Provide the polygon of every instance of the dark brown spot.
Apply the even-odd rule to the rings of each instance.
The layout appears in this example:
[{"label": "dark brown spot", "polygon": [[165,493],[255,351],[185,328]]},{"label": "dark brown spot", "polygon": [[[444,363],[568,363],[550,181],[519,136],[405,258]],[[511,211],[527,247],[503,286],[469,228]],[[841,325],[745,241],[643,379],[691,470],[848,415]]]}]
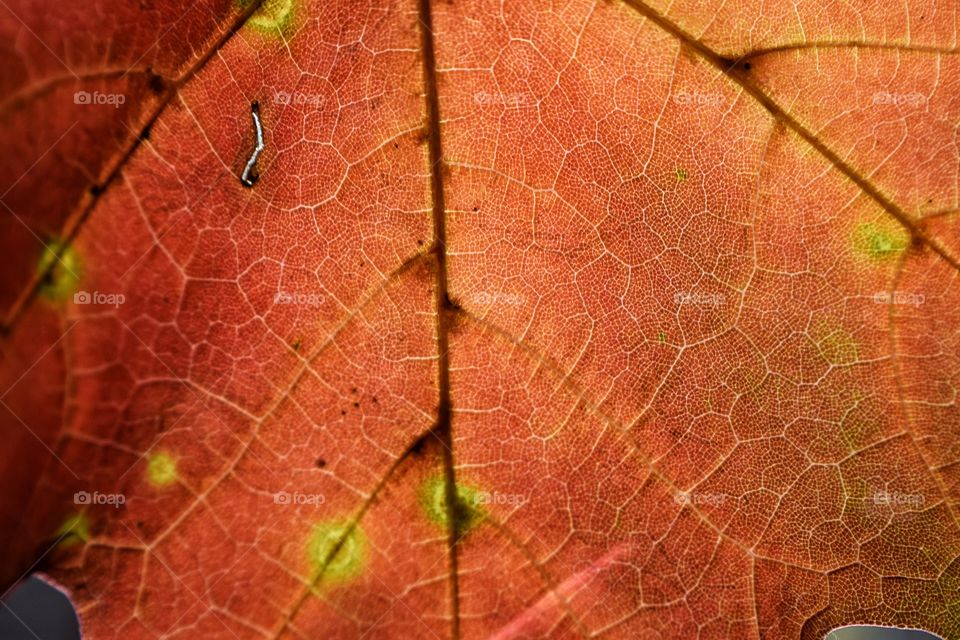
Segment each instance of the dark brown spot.
[{"label": "dark brown spot", "polygon": [[321,457],[317,459],[315,465],[316,463],[317,468],[323,468],[326,466],[326,462],[324,458]]},{"label": "dark brown spot", "polygon": [[428,434],[424,434],[414,442],[410,449],[410,453],[415,457],[419,457],[423,454],[426,444]]},{"label": "dark brown spot", "polygon": [[447,292],[444,297],[444,307],[449,310],[458,311],[463,310],[459,303],[451,298]]},{"label": "dark brown spot", "polygon": [[151,69],[147,68],[147,86],[152,92],[158,95],[162,94],[166,89],[166,82],[163,77],[155,73]]}]

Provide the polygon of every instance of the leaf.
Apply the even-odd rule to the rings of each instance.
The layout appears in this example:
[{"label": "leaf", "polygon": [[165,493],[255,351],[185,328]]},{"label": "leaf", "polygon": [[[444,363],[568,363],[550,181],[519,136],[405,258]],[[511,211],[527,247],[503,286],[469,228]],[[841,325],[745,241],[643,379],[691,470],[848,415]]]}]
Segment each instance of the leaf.
[{"label": "leaf", "polygon": [[38,0],[19,0],[0,11],[7,98],[0,109],[7,219],[3,243],[10,261],[0,292],[7,319],[2,353],[3,479],[4,582],[41,569],[71,594],[87,637],[406,637],[818,638],[842,624],[899,625],[960,636],[960,529],[958,523],[959,386],[957,129],[960,91],[953,5],[870,6],[725,3],[414,1],[103,3],[60,15]]}]

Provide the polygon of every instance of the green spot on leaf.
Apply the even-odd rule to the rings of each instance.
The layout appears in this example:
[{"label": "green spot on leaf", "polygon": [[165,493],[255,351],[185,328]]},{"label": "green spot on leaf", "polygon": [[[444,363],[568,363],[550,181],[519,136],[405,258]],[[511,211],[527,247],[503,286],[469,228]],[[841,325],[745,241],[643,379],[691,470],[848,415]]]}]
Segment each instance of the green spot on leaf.
[{"label": "green spot on leaf", "polygon": [[72,247],[66,246],[59,240],[51,240],[46,246],[38,262],[37,269],[42,279],[39,290],[40,295],[50,300],[57,301],[68,301],[76,291],[80,279],[81,267],[77,254]]},{"label": "green spot on leaf", "polygon": [[688,177],[688,172],[683,168],[676,168],[675,175],[677,183],[681,183],[685,181]]},{"label": "green spot on leaf", "polygon": [[856,253],[872,261],[885,262],[896,259],[906,248],[909,242],[909,235],[895,223],[891,222],[878,223],[874,222],[861,223],[854,229],[853,242]]},{"label": "green spot on leaf", "polygon": [[[481,506],[484,493],[475,488],[461,484],[457,488],[457,494],[454,509],[454,519],[457,531],[461,533],[467,532],[482,520],[484,516]],[[445,528],[448,526],[448,511],[446,493],[446,484],[444,476],[436,476],[427,480],[421,492],[421,503],[429,519]]]},{"label": "green spot on leaf", "polygon": [[658,340],[660,344],[665,344],[666,340],[666,337],[664,332],[663,331],[659,331],[658,336]]},{"label": "green spot on leaf", "polygon": [[69,546],[86,543],[90,537],[89,521],[85,514],[80,513],[76,513],[67,517],[57,530],[54,537],[59,540],[59,546]]},{"label": "green spot on leaf", "polygon": [[318,523],[313,526],[307,546],[307,554],[313,569],[312,581],[320,579],[326,582],[341,582],[354,578],[362,572],[366,562],[366,539],[358,525],[352,527],[348,521]]},{"label": "green spot on leaf", "polygon": [[[248,24],[256,29],[265,33],[275,35],[285,31],[292,20],[294,0],[264,0],[261,5],[248,20]],[[240,7],[248,7],[253,0],[239,0]]]},{"label": "green spot on leaf", "polygon": [[172,484],[178,480],[177,465],[175,460],[167,453],[163,452],[159,452],[152,455],[148,458],[147,471],[147,477],[151,484],[161,487],[168,486]]},{"label": "green spot on leaf", "polygon": [[859,347],[853,336],[841,328],[837,327],[831,329],[824,327],[817,331],[815,335],[816,345],[822,357],[830,363],[836,365],[845,365],[857,362],[859,355]]}]

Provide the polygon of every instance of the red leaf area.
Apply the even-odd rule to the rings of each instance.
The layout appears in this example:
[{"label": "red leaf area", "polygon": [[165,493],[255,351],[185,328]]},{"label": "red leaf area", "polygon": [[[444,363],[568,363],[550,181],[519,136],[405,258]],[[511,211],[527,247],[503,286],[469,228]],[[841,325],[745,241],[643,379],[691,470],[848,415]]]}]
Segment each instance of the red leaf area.
[{"label": "red leaf area", "polygon": [[[960,105],[956,2],[696,2],[479,0],[43,1],[0,2],[2,275],[0,514],[3,583],[40,570],[70,593],[87,638],[818,638],[836,626],[859,623],[911,626],[960,637],[960,413],[960,240],[957,133]],[[251,188],[239,179],[253,158],[259,129],[264,141]]]}]

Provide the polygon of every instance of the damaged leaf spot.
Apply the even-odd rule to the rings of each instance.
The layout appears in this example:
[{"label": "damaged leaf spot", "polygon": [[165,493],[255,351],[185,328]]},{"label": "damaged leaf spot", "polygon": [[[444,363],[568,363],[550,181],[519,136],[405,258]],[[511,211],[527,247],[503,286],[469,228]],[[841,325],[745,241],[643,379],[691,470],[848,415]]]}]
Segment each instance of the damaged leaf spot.
[{"label": "damaged leaf spot", "polygon": [[256,136],[256,144],[253,153],[247,162],[241,178],[241,183],[248,188],[253,186],[259,180],[259,175],[257,171],[256,164],[260,154],[264,148],[264,144],[262,127],[259,115],[259,103],[255,101],[251,106],[251,114]]},{"label": "damaged leaf spot", "polygon": [[[264,0],[261,6],[250,18],[248,24],[260,31],[275,35],[279,32],[283,32],[292,19],[294,0]],[[252,0],[241,1],[241,6],[248,6]]]},{"label": "damaged leaf spot", "polygon": [[313,568],[313,580],[321,579],[325,582],[342,582],[354,578],[362,572],[366,562],[366,540],[359,526],[352,526],[347,522],[326,522],[315,524],[311,532],[307,546],[307,554]]},{"label": "damaged leaf spot", "polygon": [[66,246],[59,240],[55,240],[48,242],[38,262],[37,269],[42,278],[39,291],[42,296],[52,301],[65,301],[75,292],[80,279],[81,267],[78,255],[72,247]]},{"label": "damaged leaf spot", "polygon": [[54,537],[59,539],[59,545],[64,546],[71,546],[77,544],[85,544],[90,538],[90,526],[89,521],[86,515],[81,513],[75,513],[66,518],[57,530]]},{"label": "damaged leaf spot", "polygon": [[160,452],[150,456],[148,460],[147,469],[147,477],[151,484],[155,486],[162,487],[169,486],[178,480],[177,463],[168,453]]},{"label": "damaged leaf spot", "polygon": [[[482,492],[475,488],[460,483],[457,487],[456,502],[454,508],[454,519],[457,532],[467,532],[478,524],[485,517],[480,507],[482,500]],[[426,481],[421,491],[421,504],[429,520],[445,528],[448,526],[448,511],[446,497],[446,484],[444,476],[434,476]]]},{"label": "damaged leaf spot", "polygon": [[854,247],[857,254],[876,262],[888,262],[895,259],[909,245],[909,238],[907,232],[891,222],[881,223],[868,222],[859,225],[854,229],[853,240]]},{"label": "damaged leaf spot", "polygon": [[851,364],[857,361],[859,356],[859,348],[853,336],[839,327],[831,328],[824,326],[819,329],[815,336],[817,347],[822,357],[828,362],[834,365],[844,365]]}]

